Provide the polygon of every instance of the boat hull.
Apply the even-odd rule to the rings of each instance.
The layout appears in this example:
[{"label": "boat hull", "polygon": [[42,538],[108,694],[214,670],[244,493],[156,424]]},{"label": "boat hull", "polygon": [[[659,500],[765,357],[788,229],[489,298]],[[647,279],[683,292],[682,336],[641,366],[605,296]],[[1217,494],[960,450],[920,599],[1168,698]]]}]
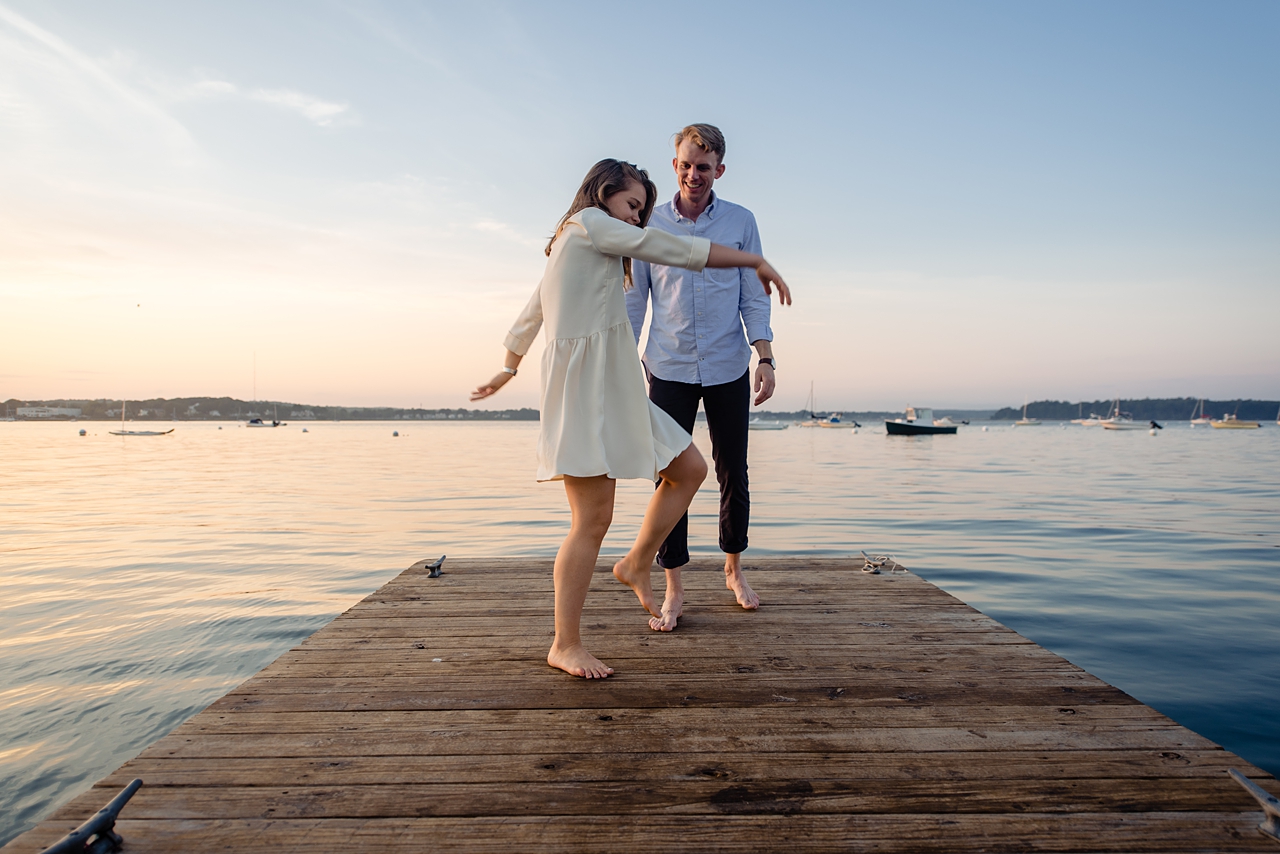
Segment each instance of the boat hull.
[{"label": "boat hull", "polygon": [[1244,421],[1230,420],[1228,421],[1215,421],[1211,422],[1211,426],[1215,429],[1259,429],[1260,425],[1257,421]]},{"label": "boat hull", "polygon": [[885,420],[885,424],[888,435],[924,435],[947,434],[957,434],[958,426],[936,426],[929,424],[923,424]]}]

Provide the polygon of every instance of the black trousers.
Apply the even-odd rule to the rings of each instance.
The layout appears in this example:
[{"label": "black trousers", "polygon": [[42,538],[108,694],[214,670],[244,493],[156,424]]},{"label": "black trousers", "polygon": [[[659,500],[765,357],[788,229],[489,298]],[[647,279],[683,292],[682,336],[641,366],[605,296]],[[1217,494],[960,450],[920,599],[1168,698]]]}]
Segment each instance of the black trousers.
[{"label": "black trousers", "polygon": [[[719,547],[725,553],[734,554],[746,551],[750,506],[748,486],[747,452],[749,409],[751,396],[750,369],[738,379],[724,384],[709,386],[669,381],[653,376],[650,381],[650,399],[689,432],[693,432],[699,401],[703,404],[711,437],[714,468],[720,490]],[[677,568],[689,562],[688,537],[688,516],[687,512],[676,525],[659,550],[656,561],[664,568]]]}]

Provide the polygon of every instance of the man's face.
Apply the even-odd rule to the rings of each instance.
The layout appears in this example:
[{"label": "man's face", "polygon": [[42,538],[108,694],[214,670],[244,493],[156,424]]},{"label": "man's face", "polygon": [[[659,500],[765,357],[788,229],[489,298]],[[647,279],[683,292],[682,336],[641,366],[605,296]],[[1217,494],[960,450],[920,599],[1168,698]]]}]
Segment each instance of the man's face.
[{"label": "man's face", "polygon": [[695,204],[700,204],[709,198],[714,181],[722,176],[725,168],[714,153],[708,152],[688,140],[682,140],[677,148],[673,164],[678,180],[680,194],[685,201]]}]

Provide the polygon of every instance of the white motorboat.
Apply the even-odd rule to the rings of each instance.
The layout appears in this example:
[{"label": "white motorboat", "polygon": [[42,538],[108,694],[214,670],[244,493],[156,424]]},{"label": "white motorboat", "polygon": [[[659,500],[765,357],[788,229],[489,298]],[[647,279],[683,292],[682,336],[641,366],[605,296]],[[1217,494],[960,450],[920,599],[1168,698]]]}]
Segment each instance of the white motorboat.
[{"label": "white motorboat", "polygon": [[907,407],[902,418],[885,421],[886,430],[889,435],[928,435],[955,434],[959,428],[955,425],[940,425],[935,421],[931,408]]},{"label": "white motorboat", "polygon": [[773,420],[762,420],[757,417],[750,420],[748,426],[750,430],[770,430],[770,431],[787,429],[790,425],[785,422]]},{"label": "white motorboat", "polygon": [[1113,430],[1137,430],[1148,429],[1147,425],[1135,423],[1131,414],[1120,409],[1120,400],[1116,399],[1111,413],[1107,418],[1101,419],[1100,424],[1104,429]]},{"label": "white motorboat", "polygon": [[1080,417],[1071,420],[1070,423],[1082,426],[1096,426],[1100,424],[1101,418],[1092,412],[1088,418],[1084,418],[1082,412],[1083,405],[1081,401],[1079,408]]},{"label": "white motorboat", "polygon": [[[1221,420],[1214,420],[1210,422],[1213,429],[1259,429],[1260,423],[1256,421],[1242,420],[1238,419],[1237,414],[1225,414]],[[1280,417],[1278,417],[1278,423],[1280,423]]]}]

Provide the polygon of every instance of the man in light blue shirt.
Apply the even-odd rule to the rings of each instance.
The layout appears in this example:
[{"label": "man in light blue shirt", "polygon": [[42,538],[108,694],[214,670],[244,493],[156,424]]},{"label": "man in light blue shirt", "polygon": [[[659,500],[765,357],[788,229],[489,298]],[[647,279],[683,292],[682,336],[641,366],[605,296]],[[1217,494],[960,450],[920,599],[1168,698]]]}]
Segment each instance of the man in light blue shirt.
[{"label": "man in light blue shirt", "polygon": [[[753,345],[759,356],[754,382],[756,406],[771,398],[775,385],[769,298],[752,269],[707,269],[697,272],[632,260],[634,286],[627,294],[628,313],[638,342],[650,301],[655,309],[643,358],[650,381],[650,399],[692,433],[700,401],[706,413],[720,495],[719,547],[726,553],[726,584],[744,609],[757,609],[760,600],[742,575],[740,555],[746,548],[750,506],[747,473],[748,420],[751,397],[750,353]],[[724,138],[712,125],[694,124],[677,133],[674,165],[680,191],[670,203],[656,205],[648,225],[674,234],[706,237],[716,243],[759,254],[762,250],[755,220],[750,210],[718,198],[711,188],[724,171]],[[650,619],[655,630],[671,631],[681,616],[684,596],[680,567],[689,561],[687,513],[671,532],[656,558],[666,572],[667,587],[661,616]],[[790,291],[779,285],[780,303],[790,304]]]}]

